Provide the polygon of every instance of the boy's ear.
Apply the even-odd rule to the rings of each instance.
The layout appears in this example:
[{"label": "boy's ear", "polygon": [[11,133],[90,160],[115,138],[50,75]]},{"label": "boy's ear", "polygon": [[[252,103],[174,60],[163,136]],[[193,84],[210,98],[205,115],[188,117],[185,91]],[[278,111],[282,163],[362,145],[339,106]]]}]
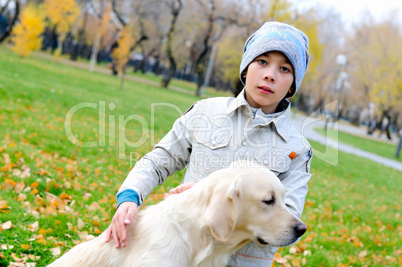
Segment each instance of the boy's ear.
[{"label": "boy's ear", "polygon": [[288,91],[288,92],[285,97],[286,98],[293,96],[295,91],[294,83],[293,83],[289,90]]}]

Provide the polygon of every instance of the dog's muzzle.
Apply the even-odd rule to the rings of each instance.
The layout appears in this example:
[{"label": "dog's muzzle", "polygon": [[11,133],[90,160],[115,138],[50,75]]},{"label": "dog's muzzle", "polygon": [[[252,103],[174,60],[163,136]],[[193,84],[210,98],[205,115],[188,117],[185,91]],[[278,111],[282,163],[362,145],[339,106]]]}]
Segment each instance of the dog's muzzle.
[{"label": "dog's muzzle", "polygon": [[263,245],[268,245],[268,243],[266,241],[259,237],[257,237],[258,242]]},{"label": "dog's muzzle", "polygon": [[296,237],[300,237],[301,236],[305,233],[307,229],[307,225],[303,223],[301,223],[297,224],[294,228],[294,229]]}]

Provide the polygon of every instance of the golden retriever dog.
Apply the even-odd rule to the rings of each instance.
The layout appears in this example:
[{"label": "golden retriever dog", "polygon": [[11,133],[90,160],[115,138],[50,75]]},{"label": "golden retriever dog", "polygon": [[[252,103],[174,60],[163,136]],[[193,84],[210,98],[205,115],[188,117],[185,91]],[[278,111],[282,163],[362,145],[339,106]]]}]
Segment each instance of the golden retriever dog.
[{"label": "golden retriever dog", "polygon": [[106,266],[153,266],[176,267],[203,266],[207,267],[216,266],[225,266],[230,256],[251,240],[258,244],[276,246],[286,246],[295,242],[306,231],[307,226],[287,209],[283,199],[285,191],[279,179],[268,169],[247,161],[235,161],[230,167],[216,171],[183,193],[171,195],[163,201],[138,212],[131,224],[127,226],[127,244],[125,248],[115,249],[113,242],[105,243],[105,233],[90,241],[79,244],[49,266],[93,266],[97,267]]}]

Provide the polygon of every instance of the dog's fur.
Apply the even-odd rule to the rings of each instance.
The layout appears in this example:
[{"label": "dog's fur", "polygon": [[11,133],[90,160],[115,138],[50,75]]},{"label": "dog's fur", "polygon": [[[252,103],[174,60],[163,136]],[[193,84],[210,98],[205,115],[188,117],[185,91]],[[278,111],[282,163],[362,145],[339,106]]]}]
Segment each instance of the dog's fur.
[{"label": "dog's fur", "polygon": [[215,172],[183,193],[172,195],[158,204],[149,207],[137,214],[134,220],[127,228],[127,244],[125,248],[116,249],[113,242],[105,243],[105,233],[94,239],[76,246],[50,266],[156,266],[174,267],[189,266],[224,266],[232,254],[251,240],[258,244],[277,246],[286,246],[296,241],[306,230],[305,224],[287,210],[283,198],[285,191],[278,178],[266,168],[258,166],[250,162],[239,161],[227,168]]}]

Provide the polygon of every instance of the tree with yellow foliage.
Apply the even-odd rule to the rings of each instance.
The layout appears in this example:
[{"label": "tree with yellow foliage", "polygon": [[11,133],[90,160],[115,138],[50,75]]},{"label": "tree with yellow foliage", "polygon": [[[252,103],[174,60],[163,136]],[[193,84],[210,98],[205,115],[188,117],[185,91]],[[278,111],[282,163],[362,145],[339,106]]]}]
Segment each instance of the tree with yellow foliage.
[{"label": "tree with yellow foliage", "polygon": [[366,16],[364,21],[354,27],[354,31],[345,44],[348,48],[350,61],[350,70],[351,96],[354,97],[354,101],[361,110],[365,109],[372,112],[366,119],[372,122],[376,120],[376,127],[368,128],[368,133],[371,134],[377,129],[381,131],[385,129],[388,136],[391,140],[390,131],[391,125],[402,128],[402,122],[401,118],[402,110],[402,78],[401,74],[402,64],[402,51],[400,45],[402,41],[402,29],[398,22],[398,13],[390,12],[388,16],[382,21],[375,21],[372,16]]},{"label": "tree with yellow foliage", "polygon": [[111,14],[112,10],[110,5],[108,5],[103,11],[102,20],[101,18],[100,24],[97,29],[92,48],[91,56],[90,61],[90,65],[89,69],[91,73],[94,69],[102,37],[104,36],[109,28],[109,23],[111,16]]},{"label": "tree with yellow foliage", "polygon": [[51,25],[56,28],[56,29],[59,34],[59,52],[61,52],[62,43],[65,39],[67,35],[72,29],[72,28],[77,22],[79,16],[80,8],[77,3],[73,0],[45,0],[44,6],[46,14],[49,20]]},{"label": "tree with yellow foliage", "polygon": [[129,59],[131,48],[133,45],[135,40],[134,39],[132,34],[132,30],[130,26],[125,26],[123,30],[120,33],[120,35],[117,41],[118,47],[116,47],[113,51],[112,56],[114,60],[115,65],[120,77],[121,77],[121,83],[120,88],[123,88],[125,69],[126,71],[126,66]]},{"label": "tree with yellow foliage", "polygon": [[41,33],[43,33],[45,26],[45,15],[42,6],[37,6],[30,4],[23,10],[20,16],[20,22],[13,30],[12,40],[13,44],[12,49],[17,54],[25,57],[30,55],[31,52],[40,49],[42,41]]}]

